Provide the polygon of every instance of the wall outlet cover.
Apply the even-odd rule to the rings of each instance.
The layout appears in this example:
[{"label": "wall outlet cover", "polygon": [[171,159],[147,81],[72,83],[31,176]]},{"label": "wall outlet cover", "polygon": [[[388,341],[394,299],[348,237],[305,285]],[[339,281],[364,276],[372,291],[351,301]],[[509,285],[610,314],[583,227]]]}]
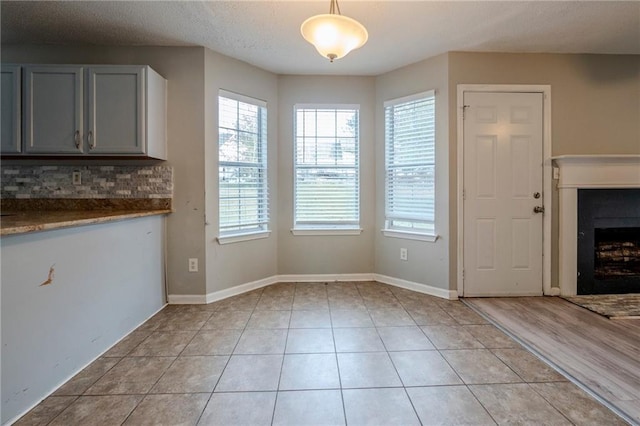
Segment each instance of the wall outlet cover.
[{"label": "wall outlet cover", "polygon": [[188,263],[188,268],[189,272],[198,272],[198,259],[196,258],[189,258]]}]

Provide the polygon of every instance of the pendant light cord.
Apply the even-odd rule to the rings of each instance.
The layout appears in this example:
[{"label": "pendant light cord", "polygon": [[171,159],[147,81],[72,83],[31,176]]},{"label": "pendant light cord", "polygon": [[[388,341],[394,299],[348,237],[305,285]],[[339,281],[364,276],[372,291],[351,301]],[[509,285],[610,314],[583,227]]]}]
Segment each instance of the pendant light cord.
[{"label": "pendant light cord", "polygon": [[330,7],[330,14],[336,14],[336,9],[338,15],[341,15],[341,13],[339,5],[337,1],[338,0],[331,0]]}]

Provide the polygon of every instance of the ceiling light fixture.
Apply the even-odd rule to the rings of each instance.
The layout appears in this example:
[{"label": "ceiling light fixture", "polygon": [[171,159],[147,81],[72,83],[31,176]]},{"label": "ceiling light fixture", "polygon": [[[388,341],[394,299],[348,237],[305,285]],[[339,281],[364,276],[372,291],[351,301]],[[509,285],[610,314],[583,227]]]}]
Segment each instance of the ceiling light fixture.
[{"label": "ceiling light fixture", "polygon": [[301,32],[304,39],[313,44],[321,55],[328,58],[332,62],[345,56],[351,51],[364,45],[368,38],[368,33],[365,27],[357,21],[351,18],[341,15],[340,9],[337,0],[331,0],[329,14],[323,14],[314,16],[304,21],[301,26]]}]

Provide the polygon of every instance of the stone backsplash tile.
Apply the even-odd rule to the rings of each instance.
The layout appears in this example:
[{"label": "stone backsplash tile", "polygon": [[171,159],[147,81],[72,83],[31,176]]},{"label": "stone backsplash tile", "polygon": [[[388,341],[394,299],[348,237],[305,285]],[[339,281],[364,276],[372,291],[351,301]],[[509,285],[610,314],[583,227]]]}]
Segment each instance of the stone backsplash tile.
[{"label": "stone backsplash tile", "polygon": [[[94,198],[172,198],[173,190],[173,175],[171,166],[30,166],[12,165],[2,167],[0,191],[0,197],[4,199],[55,198],[75,198],[79,199]],[[81,172],[81,184],[74,185],[72,180],[73,172]]]}]

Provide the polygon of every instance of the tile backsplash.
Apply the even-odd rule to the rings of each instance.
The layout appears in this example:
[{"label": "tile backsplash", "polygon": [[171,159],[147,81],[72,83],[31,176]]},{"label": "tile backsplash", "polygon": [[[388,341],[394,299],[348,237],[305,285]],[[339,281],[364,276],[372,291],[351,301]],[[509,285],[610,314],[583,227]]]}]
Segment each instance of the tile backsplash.
[{"label": "tile backsplash", "polygon": [[[49,165],[33,166],[11,165],[2,167],[1,174],[0,196],[4,199],[39,198],[172,198],[173,188],[172,168],[166,165],[154,166],[56,166]],[[73,172],[81,172],[81,184],[73,184]]]}]

